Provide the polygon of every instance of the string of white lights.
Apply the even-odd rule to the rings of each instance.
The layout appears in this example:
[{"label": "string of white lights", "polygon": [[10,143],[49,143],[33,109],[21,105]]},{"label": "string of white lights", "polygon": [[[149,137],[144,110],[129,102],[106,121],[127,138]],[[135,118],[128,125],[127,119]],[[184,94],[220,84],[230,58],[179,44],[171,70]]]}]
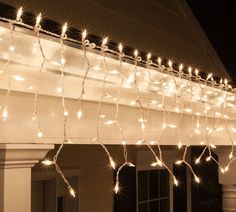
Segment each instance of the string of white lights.
[{"label": "string of white lights", "polygon": [[191,165],[187,160],[187,154],[189,145],[189,141],[191,140],[194,133],[195,133],[194,124],[194,114],[192,102],[193,101],[193,97],[192,80],[192,69],[190,66],[188,69],[189,80],[190,92],[191,107],[190,105],[191,111],[191,131],[188,137],[188,141],[186,142],[183,155],[182,160],[180,160],[176,161],[176,164],[179,165],[183,163],[184,164],[189,168],[194,178],[197,183],[200,183],[200,179],[196,174]]},{"label": "string of white lights", "polygon": [[[105,38],[104,38],[101,45],[101,49],[103,57],[103,61],[105,68],[105,72],[102,85],[102,93],[101,98],[98,104],[97,112],[96,125],[96,138],[93,139],[93,141],[98,141],[103,149],[107,155],[110,163],[110,166],[114,169],[116,168],[116,164],[113,159],[109,151],[106,146],[105,146],[101,140],[100,135],[99,128],[99,124],[101,117],[101,108],[105,95],[105,89],[107,77],[109,73],[109,69],[106,60],[106,52],[108,48],[107,45],[106,47],[108,41],[108,37],[107,37]],[[105,123],[105,124],[110,125],[115,123],[114,120],[110,120],[106,122]]]},{"label": "string of white lights", "polygon": [[87,35],[87,31],[85,29],[82,33],[82,47],[84,55],[85,61],[87,66],[86,69],[81,85],[81,92],[78,99],[79,103],[79,109],[77,113],[77,118],[79,119],[81,118],[83,114],[82,105],[83,98],[85,94],[85,82],[90,70],[90,64],[87,54],[87,46],[89,46],[89,40],[86,39]]},{"label": "string of white lights", "polygon": [[41,55],[43,59],[41,63],[40,68],[38,71],[38,73],[35,91],[34,103],[34,107],[33,116],[32,115],[33,120],[35,120],[38,127],[38,131],[37,135],[40,139],[43,135],[43,133],[41,129],[41,126],[38,115],[38,101],[39,85],[41,77],[42,70],[44,69],[44,66],[47,61],[40,39],[40,35],[39,31],[41,27],[40,24],[42,18],[41,14],[39,14],[36,19],[35,27],[34,29],[36,33],[36,37],[39,48],[40,49]]},{"label": "string of white lights", "polygon": [[[222,173],[228,171],[229,167],[236,159],[234,155],[234,143],[231,133],[234,129],[229,129],[228,122],[228,114],[226,114],[228,95],[233,95],[235,90],[229,85],[227,80],[222,80],[219,84],[213,79],[212,72],[204,79],[199,76],[199,71],[195,68],[195,75],[192,74],[192,68],[188,67],[188,74],[183,73],[183,64],[179,65],[179,70],[174,70],[172,61],[168,60],[168,67],[164,66],[160,57],[158,58],[156,63],[151,60],[151,53],[147,54],[146,61],[141,58],[137,50],[134,51],[134,56],[129,56],[124,54],[122,45],[118,45],[118,51],[109,49],[107,45],[108,43],[108,38],[103,38],[101,46],[97,46],[93,43],[88,42],[86,29],[82,33],[82,40],[69,39],[66,34],[68,27],[66,23],[62,28],[61,36],[44,30],[40,25],[42,19],[41,14],[39,14],[33,27],[23,23],[21,19],[23,12],[22,6],[17,12],[16,19],[12,20],[4,18],[0,18],[0,20],[10,23],[11,45],[9,49],[9,54],[5,69],[8,76],[8,86],[5,107],[4,105],[2,117],[5,122],[8,116],[8,99],[10,95],[11,87],[11,78],[8,67],[11,60],[11,54],[15,51],[14,40],[14,24],[34,30],[41,54],[43,60],[42,61],[38,72],[34,102],[34,108],[33,117],[38,126],[38,137],[43,137],[38,115],[38,99],[41,74],[45,64],[48,60],[45,55],[40,38],[40,32],[59,38],[61,46],[61,56],[60,60],[61,68],[61,100],[64,122],[63,141],[52,160],[45,160],[41,162],[45,165],[54,165],[57,171],[66,185],[71,195],[75,197],[75,192],[64,175],[57,162],[58,157],[68,139],[67,136],[67,120],[69,113],[66,107],[65,102],[64,79],[66,58],[65,60],[64,40],[70,41],[81,45],[87,67],[81,83],[81,92],[78,99],[79,103],[79,109],[76,116],[80,119],[83,113],[82,108],[83,98],[85,94],[85,83],[91,67],[87,52],[88,47],[95,48],[101,51],[103,57],[103,61],[105,72],[102,82],[102,94],[98,105],[96,123],[96,137],[92,140],[98,142],[102,147],[107,155],[111,166],[115,169],[116,165],[109,151],[102,141],[99,128],[99,124],[102,118],[101,109],[105,96],[106,81],[110,72],[107,62],[107,54],[111,53],[119,57],[121,79],[116,97],[114,98],[115,102],[116,110],[114,119],[106,121],[105,124],[110,125],[116,125],[119,131],[123,148],[124,162],[118,169],[116,173],[116,181],[114,190],[117,194],[120,189],[119,174],[125,166],[136,166],[128,161],[128,155],[124,133],[119,120],[120,97],[122,89],[124,85],[125,74],[123,68],[123,59],[127,58],[134,61],[134,77],[133,81],[138,99],[134,102],[139,106],[141,118],[137,121],[141,122],[142,139],[136,142],[137,145],[146,145],[153,155],[155,159],[151,166],[159,166],[166,169],[172,178],[175,185],[179,183],[170,168],[163,161],[161,146],[161,141],[165,132],[169,129],[174,129],[178,134],[178,147],[182,148],[181,129],[181,123],[184,112],[191,113],[191,131],[186,142],[182,159],[177,161],[176,164],[180,164],[184,163],[190,170],[196,182],[200,184],[200,179],[195,173],[187,158],[190,142],[194,134],[202,136],[206,139],[206,143],[202,141],[199,143],[206,145],[200,155],[195,161],[197,165],[208,150],[208,156],[205,161],[213,160],[219,167]],[[158,106],[163,112],[162,128],[159,136],[157,140],[157,145],[159,158],[154,150],[152,143],[147,141],[150,122],[150,101],[151,85],[156,85],[156,81],[152,79],[151,67],[156,68],[161,75],[160,83],[161,93],[161,102]],[[212,134],[221,130],[225,130],[231,142],[232,147],[229,156],[229,162],[225,168],[213,157],[212,151],[216,146],[211,141]],[[138,79],[140,72],[138,69],[139,62],[147,65],[147,77],[148,89],[145,91],[147,104],[146,109],[143,103],[143,97],[139,88]],[[193,90],[197,84],[201,93],[197,97],[197,101],[201,102],[205,102],[204,107],[205,129],[204,136],[200,126],[200,117],[202,113],[194,110],[193,102],[196,101]],[[217,90],[217,94],[215,98],[220,98],[221,102],[220,107],[221,113],[219,113],[216,106],[211,128],[209,122],[209,112],[212,108],[210,104],[210,98],[212,91]],[[177,123],[169,122],[173,108],[178,115]],[[171,97],[172,102],[169,108],[167,108],[167,95]],[[184,97],[186,89],[190,94],[191,98]],[[221,124],[219,120],[223,120],[224,127],[215,127]],[[185,108],[185,102],[190,102],[190,108]],[[184,82],[189,82],[185,89]],[[218,90],[220,94],[224,93],[223,97],[218,95]],[[168,95],[168,88],[172,91]],[[145,117],[145,109],[148,110]],[[177,105],[180,100],[180,107]],[[146,78],[141,80],[145,82]]]},{"label": "string of white lights", "polygon": [[67,188],[72,197],[74,197],[77,195],[67,179],[57,163],[58,157],[62,150],[66,141],[68,141],[67,134],[67,120],[69,113],[66,107],[65,100],[65,94],[64,81],[65,63],[66,63],[64,45],[64,40],[67,36],[66,34],[68,26],[67,27],[67,23],[65,23],[62,28],[61,37],[60,36],[61,52],[61,56],[60,60],[61,66],[61,94],[61,101],[63,112],[63,120],[64,118],[63,125],[63,140],[56,153],[53,158],[53,161],[47,160],[42,161],[43,164],[46,165],[50,165],[54,164],[57,171],[66,185],[67,185]]},{"label": "string of white lights", "polygon": [[[157,166],[158,165],[167,169],[167,170],[172,177],[174,183],[176,186],[180,183],[178,181],[172,172],[164,162],[162,156],[162,152],[160,144],[161,144],[161,140],[163,136],[166,129],[167,124],[166,119],[166,114],[165,97],[164,79],[164,72],[165,68],[162,64],[162,60],[159,56],[157,60],[158,64],[159,69],[160,67],[161,73],[161,89],[162,99],[160,107],[162,108],[163,112],[163,119],[162,130],[158,139],[158,143],[157,145],[159,153],[159,158],[156,156],[154,150],[150,147],[152,146],[148,145],[149,148],[154,155],[156,159],[156,162],[154,162],[150,165],[153,167]],[[171,128],[175,125],[170,124],[169,127]]]},{"label": "string of white lights", "polygon": [[[141,121],[142,136],[142,140],[138,141],[136,144],[140,145],[141,144],[145,144],[149,149],[152,153],[156,161],[151,164],[152,167],[158,166],[163,167],[167,170],[172,177],[173,181],[176,186],[178,185],[178,182],[176,178],[173,173],[168,166],[164,163],[162,159],[160,160],[151,146],[147,141],[145,137],[146,125],[145,121],[144,108],[141,99],[139,88],[137,80],[138,66],[138,62],[142,59],[138,56],[138,52],[136,49],[134,52],[135,61],[134,59],[134,73],[135,71],[134,78],[134,82],[138,99],[137,100],[138,103],[140,108],[141,117],[142,123]],[[161,155],[161,149],[159,145],[158,145],[160,153],[160,157]],[[151,79],[149,79],[149,83],[151,83]],[[148,92],[150,92],[149,89]],[[149,56],[150,58],[150,55]],[[149,94],[148,95],[149,97]]]},{"label": "string of white lights", "polygon": [[[208,104],[208,94],[205,94],[203,91],[202,85],[200,83],[199,86],[201,90],[201,95],[200,99],[204,99],[202,100],[205,101],[204,113],[205,115],[205,134],[206,144],[206,148],[204,148],[202,152],[195,162],[197,165],[200,161],[200,160],[204,154],[207,149],[209,153],[209,155],[206,159],[206,161],[210,161],[212,158],[214,162],[215,160],[216,162],[215,157],[214,159],[211,152],[211,148],[215,148],[215,145],[212,143],[210,143],[210,137],[212,134],[215,128],[215,123],[213,119],[212,125],[213,125],[211,129],[209,125],[208,124],[208,113],[211,108]],[[214,81],[212,75],[213,74],[209,74],[206,79],[211,81],[211,85],[214,85]],[[204,86],[206,86],[206,81],[205,84]]]},{"label": "string of white lights", "polygon": [[121,136],[123,149],[124,162],[118,169],[116,173],[116,181],[115,185],[114,190],[116,194],[120,191],[120,186],[119,175],[122,170],[125,166],[134,167],[136,166],[133,163],[129,162],[128,161],[128,153],[126,145],[125,137],[124,136],[124,132],[120,124],[119,119],[119,104],[121,93],[122,90],[125,77],[125,73],[124,73],[122,61],[123,53],[123,47],[121,43],[120,43],[118,47],[119,51],[119,64],[120,68],[121,80],[116,98],[116,108],[115,117],[114,119],[117,126],[119,130]]},{"label": "string of white lights", "polygon": [[[10,42],[9,53],[8,57],[7,62],[5,65],[4,69],[7,75],[8,81],[6,97],[5,102],[3,109],[2,116],[3,122],[5,122],[8,118],[8,103],[11,91],[12,80],[11,77],[9,67],[11,59],[11,56],[14,51],[15,51],[14,40],[14,21],[9,21],[10,27]],[[20,22],[21,20],[22,11],[22,7],[18,10],[17,14],[15,22]]]}]

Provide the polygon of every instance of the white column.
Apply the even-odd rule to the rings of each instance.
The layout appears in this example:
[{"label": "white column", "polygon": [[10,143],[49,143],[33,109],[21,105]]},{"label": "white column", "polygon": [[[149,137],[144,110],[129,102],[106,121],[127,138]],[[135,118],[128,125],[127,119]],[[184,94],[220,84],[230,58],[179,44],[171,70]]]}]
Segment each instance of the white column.
[{"label": "white column", "polygon": [[42,159],[49,150],[54,148],[54,145],[49,145],[27,144],[0,144],[0,212],[31,212],[31,168],[41,159]]},{"label": "white column", "polygon": [[[224,174],[223,175],[220,169],[219,171],[219,182],[222,186],[222,200],[223,212],[236,212],[236,161],[232,163],[229,169],[229,171]],[[222,147],[217,150],[217,153],[219,161],[220,164],[225,167],[229,161],[229,154],[231,150],[231,147]]]}]

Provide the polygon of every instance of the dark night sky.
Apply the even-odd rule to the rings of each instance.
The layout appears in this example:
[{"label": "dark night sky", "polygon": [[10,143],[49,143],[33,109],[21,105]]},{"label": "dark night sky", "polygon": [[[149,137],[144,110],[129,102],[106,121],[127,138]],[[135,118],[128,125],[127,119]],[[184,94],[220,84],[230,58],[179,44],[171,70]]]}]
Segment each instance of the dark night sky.
[{"label": "dark night sky", "polygon": [[189,5],[213,46],[224,65],[227,71],[230,75],[233,81],[234,86],[236,83],[236,56],[235,52],[236,48],[236,18],[235,1],[222,1],[224,0],[218,1],[194,0],[187,0]]}]

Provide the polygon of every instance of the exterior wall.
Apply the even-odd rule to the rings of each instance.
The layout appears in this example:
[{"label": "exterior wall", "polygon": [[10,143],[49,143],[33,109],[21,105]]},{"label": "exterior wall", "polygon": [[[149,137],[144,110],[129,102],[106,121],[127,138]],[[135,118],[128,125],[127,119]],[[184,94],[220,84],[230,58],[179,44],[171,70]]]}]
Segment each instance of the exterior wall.
[{"label": "exterior wall", "polygon": [[[113,170],[109,166],[106,155],[101,147],[97,145],[82,146],[78,145],[66,145],[62,153],[59,158],[61,166],[64,171],[68,169],[72,170],[79,170],[79,188],[78,193],[79,201],[79,205],[80,212],[113,212],[113,189],[114,185],[113,180]],[[122,147],[112,146],[108,148],[115,159],[113,160],[122,162]],[[33,171],[33,177],[41,174],[47,177],[47,170],[39,169],[35,168]],[[32,189],[33,197],[36,195]],[[36,204],[31,207],[36,209]],[[33,204],[36,201],[32,201]],[[49,203],[52,204],[53,201]],[[62,189],[66,190],[65,188]]]},{"label": "exterior wall", "polygon": [[[36,1],[24,0],[23,4],[26,9],[33,12],[43,11],[46,17],[59,22],[68,21],[71,27],[86,28],[90,33],[102,36],[109,35],[111,38],[144,51],[150,51],[160,56],[183,62],[184,64],[191,65],[207,72],[212,72],[221,77],[228,77],[226,71],[204,33],[184,0],[122,0],[118,1],[100,0],[68,0],[65,5],[64,1],[57,2],[44,0]],[[18,6],[23,2],[18,0],[5,0],[1,1],[14,6]]]},{"label": "exterior wall", "polygon": [[[78,190],[79,206],[79,212],[113,212],[113,196],[114,194],[113,189],[114,185],[113,178],[113,170],[109,166],[106,155],[99,145],[66,145],[62,153],[59,158],[61,167],[67,176],[71,174],[65,171],[69,169],[73,172],[73,170],[79,170],[79,186]],[[128,146],[128,153],[129,161],[137,164],[137,169],[151,169],[150,164],[153,160],[152,154],[143,147],[138,148],[135,146]],[[122,146],[107,146],[116,163],[123,163],[123,155]],[[35,167],[32,172],[33,180],[38,180],[42,176],[47,179],[49,171],[39,167]],[[40,193],[41,190],[33,187],[32,192],[32,198],[33,196],[32,204],[33,212],[41,200]],[[171,167],[171,155],[174,156],[171,150],[172,154],[168,154],[168,150],[165,154],[168,158],[168,163]],[[49,205],[54,202],[52,199],[45,208],[54,208]],[[39,182],[34,187],[40,187]],[[172,199],[172,188],[170,188],[171,197]],[[52,153],[51,151],[48,155],[49,157]],[[167,161],[167,158],[163,159]],[[41,210],[36,211],[41,212]]]}]

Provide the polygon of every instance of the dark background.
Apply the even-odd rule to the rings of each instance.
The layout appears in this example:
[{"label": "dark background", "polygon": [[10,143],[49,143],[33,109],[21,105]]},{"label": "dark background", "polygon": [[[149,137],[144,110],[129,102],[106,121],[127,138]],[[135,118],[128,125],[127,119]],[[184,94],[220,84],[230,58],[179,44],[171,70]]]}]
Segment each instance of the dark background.
[{"label": "dark background", "polygon": [[227,71],[233,80],[232,84],[236,85],[236,60],[235,55],[236,43],[235,39],[236,37],[235,22],[236,20],[235,1],[216,1],[194,0],[186,0],[192,10],[198,21],[202,27],[206,34],[216,51],[223,63]]}]

